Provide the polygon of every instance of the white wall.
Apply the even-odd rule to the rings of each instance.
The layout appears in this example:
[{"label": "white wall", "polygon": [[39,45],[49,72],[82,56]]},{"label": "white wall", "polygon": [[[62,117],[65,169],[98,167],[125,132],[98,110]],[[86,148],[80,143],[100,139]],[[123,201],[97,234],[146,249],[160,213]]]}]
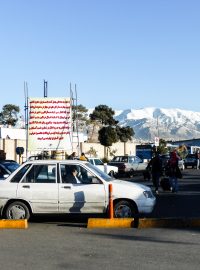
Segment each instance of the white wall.
[{"label": "white wall", "polygon": [[0,138],[3,139],[19,139],[26,140],[26,131],[25,129],[13,128],[6,128],[0,127]]},{"label": "white wall", "polygon": [[[0,139],[0,148],[2,151],[3,149],[6,154],[6,159],[11,159],[15,160],[19,162],[19,157],[16,153],[16,147],[23,147],[24,149],[24,153],[22,156],[22,161],[26,161],[26,140],[14,139],[15,140],[9,139]],[[112,145],[111,150],[116,150],[115,155],[122,155],[126,154],[131,155],[135,155],[135,151],[136,145],[133,141],[128,143],[117,143]],[[98,143],[88,143],[82,142],[80,145],[80,152],[84,152],[87,153],[90,149],[92,146],[97,152],[97,156],[101,158],[103,158],[106,156],[105,147],[101,145]],[[28,156],[33,155],[38,153],[28,153]],[[113,157],[108,154],[108,158],[110,159]],[[66,154],[70,154],[72,153],[68,153]]]}]

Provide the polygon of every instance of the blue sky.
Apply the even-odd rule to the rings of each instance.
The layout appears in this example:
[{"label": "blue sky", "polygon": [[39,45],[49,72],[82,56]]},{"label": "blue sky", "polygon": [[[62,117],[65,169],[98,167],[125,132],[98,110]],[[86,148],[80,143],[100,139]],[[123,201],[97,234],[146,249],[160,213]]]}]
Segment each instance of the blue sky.
[{"label": "blue sky", "polygon": [[9,103],[19,105],[23,112],[24,100],[24,80],[28,83],[29,97],[43,97],[43,80],[48,81],[48,97],[60,97],[69,96],[70,81],[73,88],[76,83],[78,95],[78,104],[82,104],[88,108],[93,108],[101,104],[105,104],[114,109],[142,108],[146,107],[177,108],[196,111],[200,111],[200,0],[74,0],[0,0],[0,64],[1,68],[0,85],[1,96],[0,103],[0,111],[2,106]]}]

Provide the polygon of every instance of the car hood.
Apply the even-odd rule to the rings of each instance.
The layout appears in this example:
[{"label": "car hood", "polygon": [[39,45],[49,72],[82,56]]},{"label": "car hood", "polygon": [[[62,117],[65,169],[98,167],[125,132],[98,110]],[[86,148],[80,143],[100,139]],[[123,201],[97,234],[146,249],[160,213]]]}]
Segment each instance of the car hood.
[{"label": "car hood", "polygon": [[120,180],[113,180],[109,183],[112,183],[113,187],[113,197],[116,198],[128,198],[138,200],[142,199],[144,195],[143,194],[144,191],[151,191],[151,188],[145,185],[140,184],[126,181]]}]

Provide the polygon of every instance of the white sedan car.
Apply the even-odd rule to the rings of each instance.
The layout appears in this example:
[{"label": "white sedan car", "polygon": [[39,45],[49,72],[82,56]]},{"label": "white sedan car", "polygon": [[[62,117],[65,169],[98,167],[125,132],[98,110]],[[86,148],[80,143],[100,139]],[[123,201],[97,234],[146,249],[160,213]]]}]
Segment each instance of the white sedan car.
[{"label": "white sedan car", "polygon": [[116,166],[109,165],[105,163],[105,165],[101,159],[93,157],[89,157],[91,158],[88,158],[88,161],[92,164],[96,166],[102,171],[108,174],[113,177],[117,176],[118,174],[118,167]]},{"label": "white sedan car", "polygon": [[6,179],[0,182],[0,205],[1,217],[8,219],[28,219],[33,214],[50,214],[83,213],[107,213],[109,202],[109,184],[112,183],[113,187],[114,216],[122,218],[127,217],[133,217],[141,213],[149,213],[153,210],[156,200],[149,187],[142,185],[112,178],[88,162],[76,160],[39,160],[35,161],[29,161],[23,164]]}]

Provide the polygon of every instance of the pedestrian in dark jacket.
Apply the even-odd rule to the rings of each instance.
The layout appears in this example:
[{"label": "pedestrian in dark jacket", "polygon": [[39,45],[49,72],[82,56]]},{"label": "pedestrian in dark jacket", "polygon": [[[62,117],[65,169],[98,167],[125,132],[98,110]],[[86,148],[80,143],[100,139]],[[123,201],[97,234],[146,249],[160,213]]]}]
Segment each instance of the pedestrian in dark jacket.
[{"label": "pedestrian in dark jacket", "polygon": [[180,170],[178,166],[179,157],[177,155],[175,151],[170,153],[170,158],[168,162],[166,168],[167,166],[167,175],[169,176],[169,180],[170,182],[171,188],[170,188],[172,192],[178,192],[178,178],[181,178],[182,176]]},{"label": "pedestrian in dark jacket", "polygon": [[70,160],[74,160],[76,157],[76,152],[74,152],[70,155],[69,155],[67,159]]},{"label": "pedestrian in dark jacket", "polygon": [[154,185],[156,194],[158,194],[158,191],[160,178],[162,174],[162,161],[160,157],[159,152],[156,152],[155,155],[150,161],[147,167],[147,169],[150,169],[152,178],[153,184]]}]

